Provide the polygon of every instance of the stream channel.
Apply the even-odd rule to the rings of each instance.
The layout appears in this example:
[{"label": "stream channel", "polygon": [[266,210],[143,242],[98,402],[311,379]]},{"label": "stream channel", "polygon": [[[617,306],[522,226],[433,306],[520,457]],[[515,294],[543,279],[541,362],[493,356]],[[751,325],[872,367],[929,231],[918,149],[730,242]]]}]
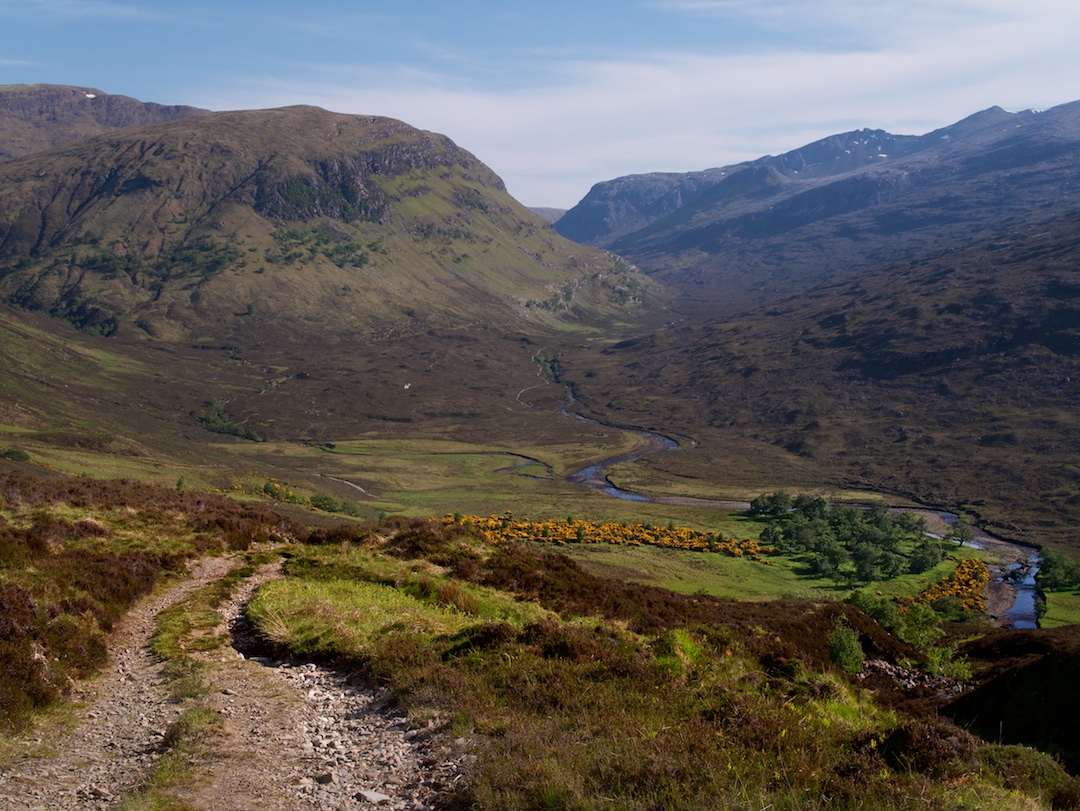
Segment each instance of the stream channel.
[{"label": "stream channel", "polygon": [[[622,489],[613,484],[608,477],[608,471],[617,464],[644,458],[658,452],[675,450],[680,446],[676,440],[661,434],[607,424],[581,415],[569,410],[574,398],[571,391],[570,398],[557,409],[561,414],[607,430],[627,431],[644,437],[648,443],[643,448],[603,460],[565,476],[566,481],[581,485],[621,500],[733,510],[749,509],[749,504],[687,497],[651,496]],[[1015,558],[1015,562],[1007,563],[999,570],[991,566],[991,575],[998,581],[1008,580],[1015,589],[1015,597],[1012,605],[1001,617],[1001,626],[1016,629],[1038,629],[1036,574],[1039,570],[1040,557],[1037,550],[998,537],[976,528],[976,537],[968,545],[982,549],[992,546],[1001,547],[1005,553],[1001,556]],[[946,524],[951,524],[958,518],[956,514],[933,510],[911,510],[925,516],[935,516]]]}]

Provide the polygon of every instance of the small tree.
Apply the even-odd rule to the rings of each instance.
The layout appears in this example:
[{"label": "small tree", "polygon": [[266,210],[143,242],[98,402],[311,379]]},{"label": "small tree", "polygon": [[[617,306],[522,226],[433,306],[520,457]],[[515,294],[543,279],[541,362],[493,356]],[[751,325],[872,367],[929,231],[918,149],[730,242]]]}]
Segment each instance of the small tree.
[{"label": "small tree", "polygon": [[950,527],[946,534],[946,538],[955,542],[957,546],[961,546],[974,540],[975,536],[974,528],[962,518],[958,518]]},{"label": "small tree", "polygon": [[913,551],[909,563],[909,572],[913,574],[921,574],[942,562],[944,556],[939,544],[932,539],[928,538],[921,542]]},{"label": "small tree", "polygon": [[1039,588],[1045,591],[1064,590],[1075,588],[1080,582],[1080,566],[1064,555],[1049,549],[1043,549],[1041,553],[1042,561],[1036,578]]},{"label": "small tree", "polygon": [[926,652],[943,638],[944,632],[940,627],[938,615],[930,605],[920,602],[915,602],[908,609],[904,616],[904,626],[900,636],[922,653]]},{"label": "small tree", "polygon": [[750,511],[754,516],[784,517],[791,511],[793,504],[792,496],[785,491],[778,491],[770,495],[760,495],[751,502]]}]

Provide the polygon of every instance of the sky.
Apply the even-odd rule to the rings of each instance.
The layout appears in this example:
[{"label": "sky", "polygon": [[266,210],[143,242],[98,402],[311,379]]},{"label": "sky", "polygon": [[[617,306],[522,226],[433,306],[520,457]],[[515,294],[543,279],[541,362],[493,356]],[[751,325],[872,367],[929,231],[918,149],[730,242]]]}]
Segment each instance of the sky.
[{"label": "sky", "polygon": [[497,171],[517,199],[529,206],[572,207],[597,182],[640,172],[701,170],[788,151],[826,136],[865,127],[901,134],[923,134],[996,104],[1011,110],[1040,109],[1080,99],[1080,3],[1072,0],[541,0],[521,4],[508,0],[306,0],[300,3],[277,0],[0,0],[0,84],[67,84],[165,104],[187,104],[219,111],[311,104],[339,112],[387,116],[446,135]]}]

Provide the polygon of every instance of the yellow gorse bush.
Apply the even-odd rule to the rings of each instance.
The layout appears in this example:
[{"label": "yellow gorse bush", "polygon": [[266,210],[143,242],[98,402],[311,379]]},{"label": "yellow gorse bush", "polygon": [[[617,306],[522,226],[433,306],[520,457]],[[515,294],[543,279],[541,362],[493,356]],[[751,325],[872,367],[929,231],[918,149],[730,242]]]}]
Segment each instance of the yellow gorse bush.
[{"label": "yellow gorse bush", "polygon": [[646,524],[596,523],[584,520],[551,520],[543,521],[513,520],[509,514],[494,516],[448,515],[441,520],[447,525],[459,524],[467,526],[477,535],[493,544],[528,541],[559,544],[584,543],[626,545],[648,545],[666,548],[722,553],[737,557],[744,557],[766,563],[760,556],[774,550],[753,539],[736,540],[723,538],[719,533],[702,532],[685,527],[657,527]]},{"label": "yellow gorse bush", "polygon": [[989,581],[989,570],[985,563],[976,559],[964,559],[959,561],[955,571],[913,598],[909,598],[908,602],[921,602],[929,604],[943,598],[952,597],[959,599],[964,610],[979,613],[985,613],[985,589]]}]

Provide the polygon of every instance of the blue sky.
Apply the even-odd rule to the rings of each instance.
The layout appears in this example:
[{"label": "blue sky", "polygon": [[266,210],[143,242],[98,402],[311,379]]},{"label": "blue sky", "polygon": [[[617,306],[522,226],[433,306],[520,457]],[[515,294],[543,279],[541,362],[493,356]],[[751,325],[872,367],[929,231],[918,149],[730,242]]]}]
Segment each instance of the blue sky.
[{"label": "blue sky", "polygon": [[995,104],[1011,109],[1044,108],[1080,98],[1080,4],[1073,0],[553,0],[545,2],[308,0],[304,3],[244,0],[0,0],[0,84],[51,83],[91,87],[148,101],[223,109],[248,109],[307,103],[346,113],[386,115],[447,135],[499,172],[513,195],[528,205],[571,207],[598,181],[638,172],[699,170],[786,151],[829,134],[864,127],[918,135]]}]

